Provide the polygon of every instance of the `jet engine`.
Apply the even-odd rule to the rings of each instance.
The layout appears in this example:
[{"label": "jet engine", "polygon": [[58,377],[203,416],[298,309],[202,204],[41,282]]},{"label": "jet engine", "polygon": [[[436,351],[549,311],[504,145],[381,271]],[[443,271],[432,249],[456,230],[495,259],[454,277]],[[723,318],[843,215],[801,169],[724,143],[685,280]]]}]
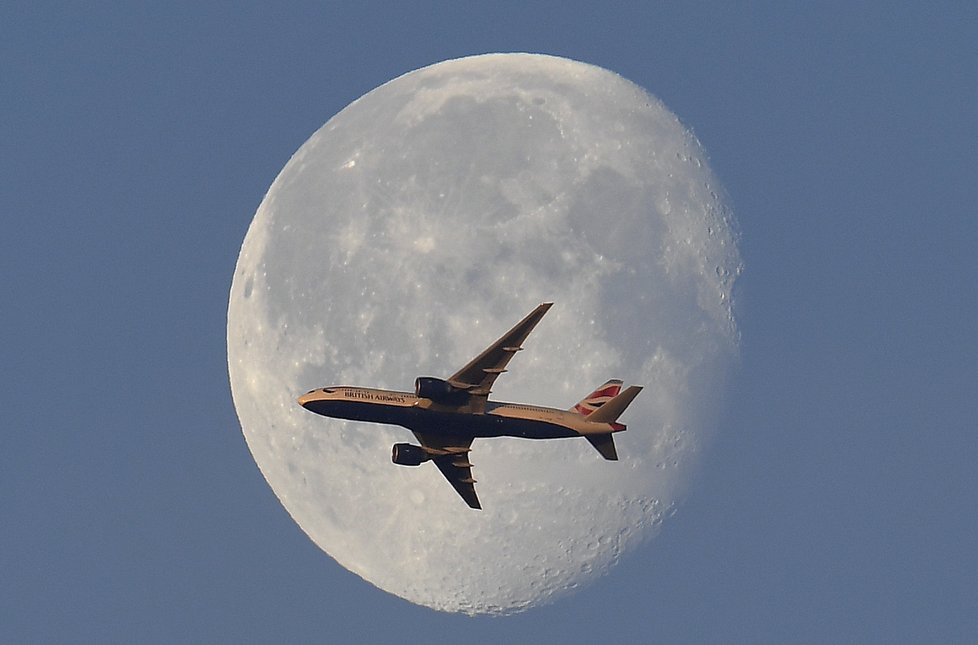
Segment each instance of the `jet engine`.
[{"label": "jet engine", "polygon": [[465,391],[456,388],[446,381],[435,377],[417,377],[415,384],[415,393],[418,398],[426,398],[436,402],[448,404],[455,404],[464,402],[466,395]]},{"label": "jet engine", "polygon": [[430,455],[420,446],[404,443],[398,443],[393,445],[392,452],[392,462],[399,465],[417,466],[426,461],[430,460]]}]

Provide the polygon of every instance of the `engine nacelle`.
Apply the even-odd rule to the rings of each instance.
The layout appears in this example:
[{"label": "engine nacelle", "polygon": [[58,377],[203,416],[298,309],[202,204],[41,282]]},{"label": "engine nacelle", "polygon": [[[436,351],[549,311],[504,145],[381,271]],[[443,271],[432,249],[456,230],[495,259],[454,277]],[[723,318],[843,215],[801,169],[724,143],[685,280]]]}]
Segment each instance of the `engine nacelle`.
[{"label": "engine nacelle", "polygon": [[430,455],[420,446],[404,443],[398,443],[393,445],[392,452],[392,462],[399,465],[416,466],[431,459]]},{"label": "engine nacelle", "polygon": [[429,399],[436,402],[448,404],[459,404],[464,402],[467,396],[466,392],[453,386],[445,380],[433,377],[417,377],[415,384],[415,393],[417,397]]}]

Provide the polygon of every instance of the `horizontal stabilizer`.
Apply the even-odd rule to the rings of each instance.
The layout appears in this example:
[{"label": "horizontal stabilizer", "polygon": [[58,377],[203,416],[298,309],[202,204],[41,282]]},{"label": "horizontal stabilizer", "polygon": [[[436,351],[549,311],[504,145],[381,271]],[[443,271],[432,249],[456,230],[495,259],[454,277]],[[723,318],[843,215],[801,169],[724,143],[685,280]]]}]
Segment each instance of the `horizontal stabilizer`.
[{"label": "horizontal stabilizer", "polygon": [[584,435],[585,437],[606,460],[618,460],[615,444],[611,433],[599,434]]},{"label": "horizontal stabilizer", "polygon": [[630,386],[619,394],[604,404],[588,416],[588,421],[599,423],[614,423],[618,418],[630,404],[642,389],[642,386]]}]

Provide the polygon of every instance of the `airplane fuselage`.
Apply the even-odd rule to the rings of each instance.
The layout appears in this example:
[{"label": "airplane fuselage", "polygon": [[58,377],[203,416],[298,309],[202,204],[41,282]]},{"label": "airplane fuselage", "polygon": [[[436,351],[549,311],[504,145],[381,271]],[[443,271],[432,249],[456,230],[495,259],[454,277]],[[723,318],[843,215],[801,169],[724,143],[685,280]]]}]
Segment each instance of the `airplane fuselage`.
[{"label": "airplane fuselage", "polygon": [[492,401],[486,402],[483,412],[475,413],[465,405],[447,405],[419,397],[415,393],[351,386],[332,386],[311,391],[299,399],[299,403],[308,410],[324,416],[366,422],[399,425],[413,431],[447,436],[486,437],[498,437],[505,436],[538,439],[562,438],[622,431],[626,426],[618,423],[592,423],[579,413],[540,406]]}]

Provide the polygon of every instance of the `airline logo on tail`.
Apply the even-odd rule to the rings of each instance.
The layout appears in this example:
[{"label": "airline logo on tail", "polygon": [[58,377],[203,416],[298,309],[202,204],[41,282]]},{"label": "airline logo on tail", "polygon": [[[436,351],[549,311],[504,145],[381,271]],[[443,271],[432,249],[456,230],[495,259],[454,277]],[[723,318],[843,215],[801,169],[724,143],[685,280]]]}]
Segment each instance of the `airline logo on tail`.
[{"label": "airline logo on tail", "polygon": [[623,383],[620,379],[612,379],[603,384],[570,409],[584,416],[588,416],[607,402],[619,394]]}]

